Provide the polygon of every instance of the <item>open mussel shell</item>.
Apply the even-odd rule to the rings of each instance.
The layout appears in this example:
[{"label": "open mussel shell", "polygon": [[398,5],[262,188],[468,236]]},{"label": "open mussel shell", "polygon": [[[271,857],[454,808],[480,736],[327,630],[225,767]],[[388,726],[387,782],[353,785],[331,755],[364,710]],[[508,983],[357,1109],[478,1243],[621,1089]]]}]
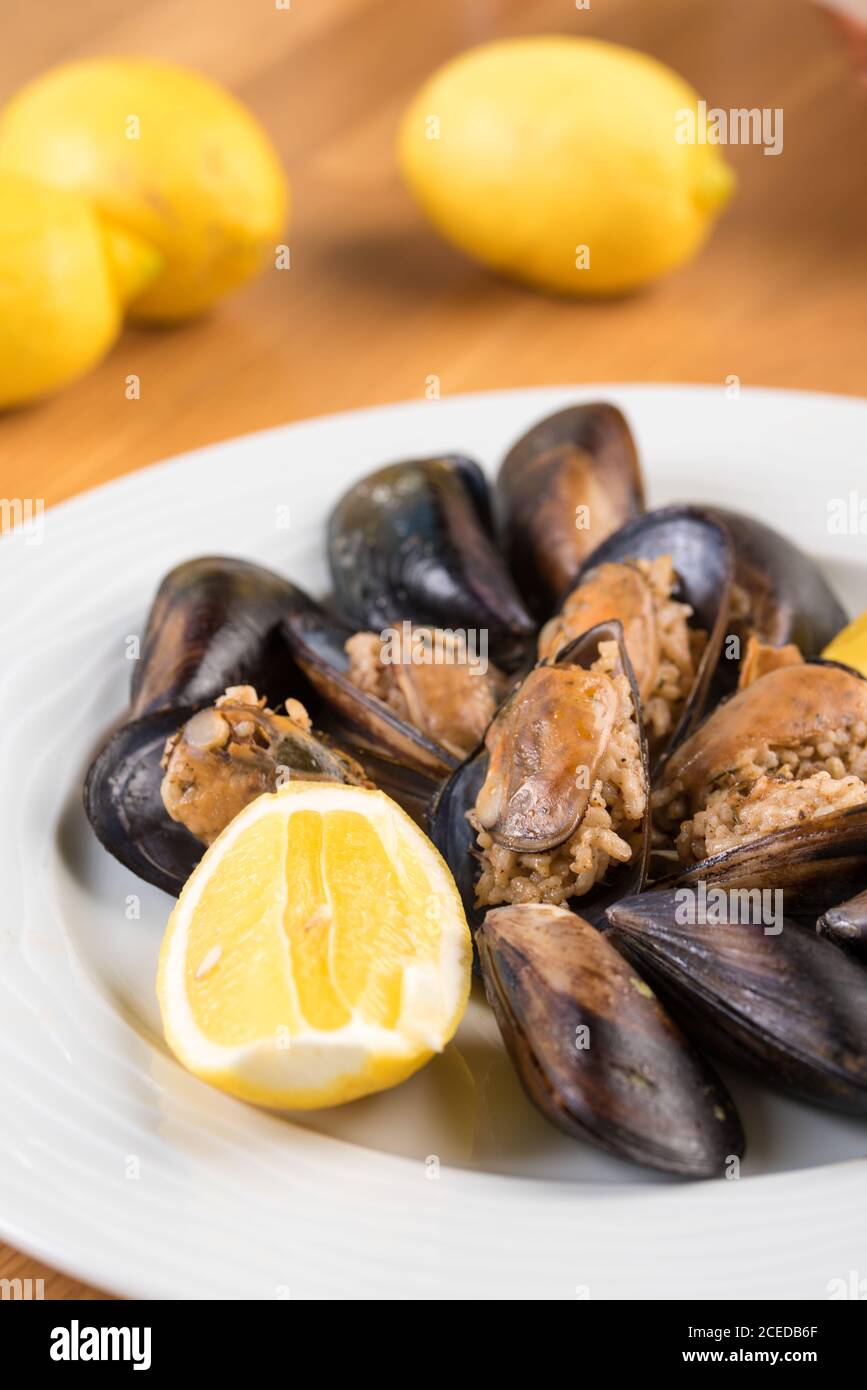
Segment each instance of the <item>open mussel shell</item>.
[{"label": "open mussel shell", "polygon": [[[129,721],[114,733],[92,762],[84,787],[85,811],[101,843],[133,873],[177,896],[205,849],[240,809],[261,793],[273,790],[289,777],[307,781],[363,783],[366,778],[388,791],[421,821],[434,789],[431,780],[370,755],[365,764],[354,758],[352,750],[321,732],[293,726],[290,720],[260,709],[228,704],[215,709],[172,708]],[[237,746],[210,745],[195,726],[213,716],[234,726],[240,721],[258,725],[262,733],[245,744],[239,731]],[[172,741],[171,757],[162,765],[168,739]]]},{"label": "open mussel shell", "polygon": [[[824,730],[867,723],[867,681],[858,673],[839,663],[816,660],[773,670],[720,704],[690,736],[673,751],[662,771],[658,791],[669,783],[680,784],[693,812],[703,808],[706,793],[737,763],[745,748],[756,746],[795,748],[813,740]],[[856,805],[787,826],[676,870],[659,885],[673,888],[705,882],[718,888],[780,890],[787,915],[814,922],[826,910],[862,888],[867,879],[867,804]]]},{"label": "open mussel shell", "polygon": [[84,787],[84,803],[87,816],[102,845],[133,873],[176,897],[206,849],[188,830],[168,817],[160,794],[163,772],[160,763],[166,742],[196,712],[191,706],[154,712],[125,724],[109,738],[92,763]]},{"label": "open mussel shell", "polygon": [[[676,727],[657,754],[657,759],[688,735],[700,720],[705,708],[729,623],[730,598],[734,572],[734,553],[726,530],[703,509],[684,506],[669,506],[648,512],[627,523],[600,544],[583,564],[569,592],[581,584],[589,574],[603,564],[622,564],[631,560],[653,560],[669,555],[679,583],[672,597],[690,605],[694,611],[689,625],[707,632],[707,642],[698,664],[693,686]],[[625,619],[628,615],[614,611],[603,616],[609,619]]]},{"label": "open mussel shell", "polygon": [[860,805],[788,827],[699,861],[660,880],[659,887],[674,889],[704,884],[726,890],[755,889],[781,892],[787,914],[800,920],[813,922],[846,895],[856,892],[867,878],[867,806]]},{"label": "open mussel shell", "polygon": [[826,936],[836,944],[863,959],[867,959],[867,890],[863,890],[847,900],[827,909],[817,920],[816,928],[820,935]]},{"label": "open mussel shell", "polygon": [[624,415],[615,407],[604,402],[569,407],[537,423],[516,442],[502,463],[495,485],[496,508],[509,562],[523,596],[540,621],[546,619],[567,586],[571,584],[585,559],[603,539],[644,508],[643,485],[636,447]]},{"label": "open mussel shell", "polygon": [[[747,637],[753,634],[762,642],[775,647],[794,642],[805,657],[817,656],[847,622],[847,615],[816,562],[784,535],[754,518],[722,508],[708,508],[709,514],[724,524],[732,539],[735,555],[735,580],[737,601],[733,606],[731,630],[740,640],[741,654],[745,651]],[[720,690],[734,689],[738,675],[738,661],[722,659],[719,671]]]},{"label": "open mussel shell", "polygon": [[[455,878],[471,927],[478,927],[485,909],[474,906],[479,869],[476,832],[466,816],[475,805],[490,768],[490,754],[484,741],[452,774],[435,796],[429,819],[429,833]],[[603,920],[606,907],[622,895],[640,891],[646,878],[650,839],[649,779],[646,740],[641,732],[641,766],[648,793],[639,846],[627,862],[610,865],[604,879],[575,901],[584,916],[593,923]],[[629,678],[638,725],[641,730],[638,695],[624,642],[620,623],[598,624],[560,653],[554,666],[574,666],[589,670],[597,659],[601,641],[617,642],[620,668]],[[552,798],[549,777],[554,759],[540,756],[537,772],[529,774],[510,801],[511,808],[519,803],[548,823],[549,811],[556,816],[565,813],[561,798]],[[516,701],[520,703],[524,679],[500,708],[488,730],[497,722],[513,719]],[[546,731],[540,730],[530,716],[522,726],[531,741],[538,738],[540,750],[544,747]],[[563,725],[563,737],[569,737],[575,731]],[[543,662],[534,672],[546,669]]]},{"label": "open mussel shell", "polygon": [[293,664],[278,627],[291,601],[294,587],[286,580],[261,566],[229,557],[204,557],[179,564],[162,579],[150,611],[139,658],[133,669],[130,717],[134,718],[172,706],[193,706],[213,702],[231,685],[250,683],[276,701],[291,689]]},{"label": "open mussel shell", "polygon": [[728,894],[718,922],[713,919],[717,900],[708,897],[708,906],[701,911],[697,896],[664,889],[622,901],[609,908],[610,939],[643,972],[693,1041],[717,1055],[753,1071],[769,1084],[831,1108],[858,1115],[867,1115],[867,972],[842,951],[807,927],[757,911],[742,910]]},{"label": "open mussel shell", "polygon": [[282,631],[298,665],[314,689],[330,708],[337,721],[335,731],[339,736],[343,728],[349,740],[362,748],[437,779],[445,778],[457,765],[457,760],[445,749],[398,716],[386,703],[363,691],[348,678],[349,660],[344,645],[356,630],[328,611],[296,586],[292,586],[291,600],[284,615]]},{"label": "open mussel shell", "polygon": [[492,658],[502,667],[512,667],[522,661],[535,628],[493,539],[486,479],[476,463],[457,455],[395,463],[375,471],[351,487],[335,506],[328,523],[328,547],[336,607],[355,628],[378,631],[397,622],[486,633]]},{"label": "open mussel shell", "polygon": [[612,1153],[656,1169],[693,1178],[723,1176],[730,1161],[743,1155],[745,1142],[738,1115],[721,1081],[681,1032],[635,970],[589,922],[564,909],[545,905],[523,905],[490,910],[476,936],[485,990],[513,1064],[531,1101],[550,1121],[570,1136],[591,1142]]}]

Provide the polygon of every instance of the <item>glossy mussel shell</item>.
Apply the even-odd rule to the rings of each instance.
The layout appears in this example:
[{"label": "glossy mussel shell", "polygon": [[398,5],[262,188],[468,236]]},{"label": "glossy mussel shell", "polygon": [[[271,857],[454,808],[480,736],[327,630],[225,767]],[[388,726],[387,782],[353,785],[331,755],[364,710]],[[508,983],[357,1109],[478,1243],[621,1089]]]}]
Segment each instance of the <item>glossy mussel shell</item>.
[{"label": "glossy mussel shell", "polygon": [[132,873],[176,897],[206,849],[185,827],[170,819],[159,794],[163,776],[160,763],[167,740],[196,712],[191,706],[158,711],[125,724],[111,736],[91,764],[84,787],[84,806],[90,822],[102,845]]},{"label": "glossy mussel shell", "polygon": [[283,633],[298,665],[317,693],[331,710],[336,722],[336,731],[345,730],[355,744],[435,779],[445,778],[457,765],[457,759],[444,748],[403,720],[384,702],[362,690],[348,678],[349,660],[344,645],[356,630],[311,598],[296,586],[292,586],[292,597],[283,621]]},{"label": "glossy mussel shell", "polygon": [[328,522],[328,550],[337,610],[355,629],[379,630],[404,620],[416,625],[486,632],[492,658],[505,668],[521,662],[535,628],[493,539],[491,513],[486,480],[477,464],[458,455],[394,463],[366,476],[343,494]]},{"label": "glossy mussel shell", "polygon": [[772,914],[732,907],[734,900],[728,894],[723,918],[739,915],[739,921],[712,921],[709,911],[690,921],[687,898],[671,889],[622,900],[608,910],[612,939],[657,990],[686,1032],[697,1044],[756,1073],[769,1084],[821,1104],[853,1114],[867,1115],[867,972],[843,952],[808,928],[786,919],[772,923]]},{"label": "glossy mussel shell", "polygon": [[[475,907],[475,884],[479,874],[476,834],[465,814],[474,807],[495,758],[495,768],[506,790],[491,832],[497,841],[518,851],[547,850],[567,839],[586,809],[587,789],[577,784],[574,775],[563,777],[563,739],[567,740],[571,765],[593,766],[593,731],[589,727],[573,728],[566,720],[557,728],[558,709],[551,699],[545,677],[552,668],[542,664],[517,686],[495,716],[484,743],[454,771],[437,793],[431,810],[429,832],[455,877],[470,922],[474,927],[481,920],[482,910]],[[606,906],[622,894],[639,891],[646,877],[650,819],[649,795],[638,849],[627,863],[610,867],[605,879],[577,901],[589,921],[601,920]],[[588,671],[597,658],[600,641],[615,641],[619,646],[621,668],[630,680],[636,712],[638,698],[619,622],[596,626],[560,654],[554,666]],[[641,752],[644,777],[649,786],[646,745],[642,734]],[[514,743],[515,754],[510,766],[509,743]]]},{"label": "glossy mussel shell", "polygon": [[643,484],[636,448],[627,422],[619,410],[606,402],[572,406],[540,421],[517,441],[502,463],[495,486],[497,513],[512,571],[527,602],[540,621],[548,618],[563,591],[571,584],[583,562],[603,539],[644,508]]},{"label": "glossy mussel shell", "polygon": [[[735,583],[748,599],[749,613],[733,620],[731,626],[740,639],[743,653],[748,635],[753,634],[762,642],[777,647],[793,642],[805,657],[817,656],[847,622],[847,615],[816,562],[787,537],[755,518],[723,508],[708,508],[709,514],[724,524],[731,537],[735,554]],[[729,690],[735,687],[738,673],[738,660],[723,660],[720,665],[720,690]]]},{"label": "glossy mussel shell", "polygon": [[[704,711],[728,627],[731,592],[734,570],[734,553],[726,529],[700,508],[673,506],[650,511],[627,523],[610,536],[587,558],[560,603],[604,565],[623,564],[633,560],[653,560],[669,555],[679,583],[672,597],[691,606],[694,612],[689,625],[707,632],[707,642],[696,670],[695,680],[676,729],[657,752],[657,759],[682,739],[697,725]],[[629,643],[634,614],[628,591],[612,591],[610,611],[604,611],[604,601],[596,600],[596,610],[590,620],[596,622],[615,620],[622,622]],[[644,680],[640,649],[632,645],[629,649],[640,693]]]},{"label": "glossy mussel shell", "polygon": [[292,599],[293,586],[279,575],[257,565],[230,557],[202,557],[178,565],[162,580],[149,613],[139,660],[133,664],[130,712],[132,718],[170,707],[201,706],[218,698],[228,686],[249,683],[273,700],[283,699],[291,685],[293,662],[278,627]]},{"label": "glossy mussel shell", "polygon": [[867,806],[856,806],[811,821],[788,827],[705,859],[660,879],[659,886],[672,889],[705,883],[716,888],[780,890],[787,914],[801,921],[812,923],[842,898],[857,891],[867,877]]},{"label": "glossy mussel shell", "polygon": [[483,983],[509,1054],[530,1101],[556,1126],[569,1135],[646,1166],[693,1178],[723,1176],[730,1159],[743,1155],[744,1137],[737,1114],[721,1081],[684,1036],[638,973],[589,922],[564,909],[539,904],[496,908],[487,914],[477,936]]},{"label": "glossy mussel shell", "polygon": [[294,592],[289,582],[263,567],[230,557],[203,557],[179,565],[162,580],[149,613],[139,661],[133,664],[130,717],[106,742],[89,768],[84,790],[84,806],[91,824],[104,847],[137,875],[168,892],[177,894],[205,849],[183,826],[170,821],[159,794],[163,775],[160,764],[166,741],[199,709],[215,700],[232,684],[251,684],[276,702],[289,693],[298,674],[279,625]]}]

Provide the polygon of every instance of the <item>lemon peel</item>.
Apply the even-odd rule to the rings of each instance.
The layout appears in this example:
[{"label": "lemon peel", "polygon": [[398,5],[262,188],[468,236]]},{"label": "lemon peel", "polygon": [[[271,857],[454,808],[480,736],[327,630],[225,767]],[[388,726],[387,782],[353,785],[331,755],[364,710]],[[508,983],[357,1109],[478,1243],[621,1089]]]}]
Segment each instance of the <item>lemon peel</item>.
[{"label": "lemon peel", "polygon": [[502,40],[467,51],[444,65],[422,87],[403,116],[398,137],[398,160],[409,189],[436,229],[454,246],[483,264],[536,287],[572,295],[616,294],[641,286],[682,264],[700,249],[733,191],[734,179],[717,146],[705,142],[681,143],[677,134],[684,110],[698,111],[698,95],[680,76],[646,54],[590,37],[541,36]]}]

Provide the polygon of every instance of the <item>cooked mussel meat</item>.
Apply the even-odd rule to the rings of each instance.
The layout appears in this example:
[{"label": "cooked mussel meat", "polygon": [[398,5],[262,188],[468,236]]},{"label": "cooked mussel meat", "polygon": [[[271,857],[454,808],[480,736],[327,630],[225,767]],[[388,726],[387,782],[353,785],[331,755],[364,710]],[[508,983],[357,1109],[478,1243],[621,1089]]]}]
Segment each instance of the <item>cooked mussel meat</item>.
[{"label": "cooked mussel meat", "polygon": [[650,988],[602,934],[581,917],[559,907],[535,904],[497,908],[487,914],[476,936],[486,993],[516,1071],[532,1103],[563,1132],[653,1168],[693,1178],[722,1176],[744,1150],[744,1137],[736,1111],[721,1081],[671,1020]]},{"label": "cooked mussel meat", "polygon": [[643,486],[636,448],[627,422],[618,408],[604,402],[569,407],[537,423],[510,449],[500,469],[495,490],[498,514],[510,564],[527,603],[540,620],[547,618],[567,587],[572,584],[585,559],[605,538],[644,508]]},{"label": "cooked mussel meat", "polygon": [[762,676],[781,667],[803,664],[803,656],[798,647],[792,643],[775,646],[763,642],[754,635],[750,635],[747,640],[746,647],[740,660],[738,678],[738,689],[743,689],[752,684]]},{"label": "cooked mussel meat", "polygon": [[699,720],[725,637],[734,563],[730,541],[722,526],[696,508],[668,507],[644,514],[610,536],[585,563],[557,611],[542,628],[538,643],[539,659],[550,659],[591,626],[616,619],[623,625],[626,645],[638,687],[653,761]]},{"label": "cooked mussel meat", "polygon": [[621,901],[609,908],[610,937],[654,986],[690,1038],[719,1057],[746,1067],[770,1084],[832,1108],[867,1116],[867,971],[808,927],[764,913],[763,904],[724,894],[720,903],[702,911],[693,890],[681,888],[652,892]]},{"label": "cooked mussel meat", "polygon": [[346,641],[345,650],[349,659],[348,678],[354,685],[386,704],[403,720],[459,760],[465,758],[480,742],[506,690],[506,678],[486,657],[470,649],[464,634],[405,624],[382,633],[358,632]]},{"label": "cooked mussel meat", "polygon": [[535,628],[493,540],[487,484],[480,468],[470,460],[456,455],[393,464],[375,471],[351,487],[335,506],[328,523],[328,547],[336,607],[354,629],[377,631],[406,621],[416,625],[485,633],[494,660],[509,666],[521,663]]},{"label": "cooked mussel meat", "polygon": [[646,868],[649,805],[646,749],[638,712],[638,699],[619,623],[597,626],[558,656],[556,663],[535,666],[501,706],[486,733],[484,744],[454,773],[438,795],[431,818],[431,834],[453,871],[468,909],[477,921],[480,909],[505,903],[542,902],[557,904],[581,898],[584,913],[599,912],[612,895],[640,887]]},{"label": "cooked mussel meat", "polygon": [[[436,656],[439,643],[435,637],[428,643],[423,632],[417,642],[414,627],[383,631],[378,652],[367,640],[372,634],[360,633],[295,586],[282,629],[300,670],[331,711],[337,734],[375,753],[382,754],[433,778],[443,779],[457,765],[458,757],[435,737],[445,735],[450,742],[461,736],[455,726],[453,689],[472,684],[474,701],[491,700],[501,678],[490,666],[487,672],[467,646],[462,650],[467,659],[462,670],[460,659],[430,664],[429,671],[386,671],[397,664],[413,668],[416,656]],[[449,647],[444,655],[461,658],[462,652]]]},{"label": "cooked mussel meat", "polygon": [[313,731],[310,716],[298,700],[288,699],[284,716],[266,708],[266,702],[251,686],[231,687],[214,704],[197,712],[167,742],[161,762],[164,774],[160,794],[169,817],[182,824],[205,845],[211,844],[231,820],[251,801],[290,780],[340,782],[371,786],[359,762],[324,736]]}]

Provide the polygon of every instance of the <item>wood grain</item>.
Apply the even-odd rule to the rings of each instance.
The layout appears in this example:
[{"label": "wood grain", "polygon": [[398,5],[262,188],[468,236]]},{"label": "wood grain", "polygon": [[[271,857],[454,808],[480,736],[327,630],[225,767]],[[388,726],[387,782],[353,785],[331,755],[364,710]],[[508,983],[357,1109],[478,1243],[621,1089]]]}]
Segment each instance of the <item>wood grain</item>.
[{"label": "wood grain", "polygon": [[[268,272],[206,320],[173,332],[129,331],[93,374],[50,402],[0,418],[0,496],[44,498],[46,505],[175,452],[292,419],[424,394],[426,377],[437,373],[443,393],[580,380],[740,381],[854,393],[864,391],[867,257],[867,102],[827,14],[803,0],[594,0],[587,11],[568,0],[295,0],[283,11],[268,0],[152,0],[132,6],[124,0],[31,0],[4,13],[0,99],[51,63],[97,53],[148,53],[192,64],[229,85],[260,115],[275,139],[293,183],[292,270]],[[392,153],[396,120],[417,84],[434,66],[468,45],[501,35],[548,31],[599,35],[646,50],[683,72],[713,106],[783,107],[786,147],[776,159],[751,146],[728,151],[739,177],[739,194],[703,256],[644,294],[608,303],[568,302],[544,297],[495,279],[453,253],[424,225],[397,178]],[[44,1277],[47,1297],[81,1297],[82,1287],[0,1246],[0,1277]],[[141,400],[127,401],[123,387],[129,372],[141,377]]]}]

